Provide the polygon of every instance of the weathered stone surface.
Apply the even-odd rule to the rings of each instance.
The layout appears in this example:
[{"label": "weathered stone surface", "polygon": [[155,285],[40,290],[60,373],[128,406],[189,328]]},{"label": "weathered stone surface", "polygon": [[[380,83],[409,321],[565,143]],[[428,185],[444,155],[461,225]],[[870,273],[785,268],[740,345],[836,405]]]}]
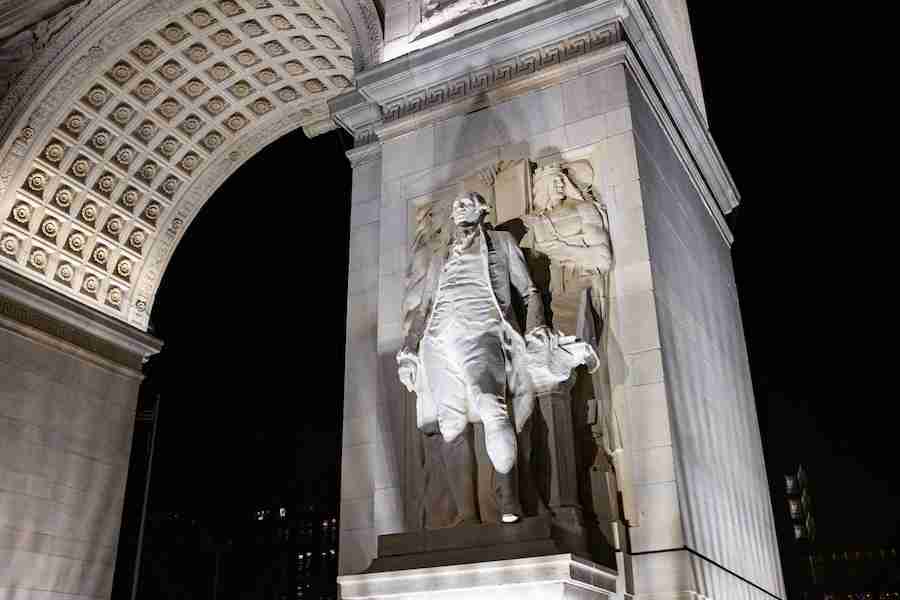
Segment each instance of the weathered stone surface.
[{"label": "weathered stone surface", "polygon": [[450,566],[418,568],[402,568],[392,571],[338,577],[342,598],[375,600],[385,598],[413,600],[463,596],[470,600],[597,600],[615,595],[616,576],[613,571],[567,553],[553,553],[529,558],[489,560]]},{"label": "weathered stone surface", "polygon": [[138,369],[143,357],[160,349],[155,339],[76,305],[7,271],[0,271],[0,565],[0,597],[36,598],[35,589],[49,597],[108,598],[110,594],[130,450],[137,393],[142,377]]}]

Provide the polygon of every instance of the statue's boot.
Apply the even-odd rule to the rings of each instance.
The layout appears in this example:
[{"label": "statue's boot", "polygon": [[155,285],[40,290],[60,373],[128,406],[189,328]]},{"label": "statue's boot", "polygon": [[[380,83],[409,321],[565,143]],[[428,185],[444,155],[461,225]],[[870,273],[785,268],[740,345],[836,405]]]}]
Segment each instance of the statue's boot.
[{"label": "statue's boot", "polygon": [[519,499],[518,478],[517,473],[518,469],[515,467],[506,473],[495,472],[495,479],[496,485],[495,489],[498,505],[501,515],[501,521],[505,523],[514,523],[520,520],[523,514],[523,510]]},{"label": "statue's boot", "polygon": [[474,451],[469,433],[465,431],[449,442],[445,441],[442,445],[442,455],[445,466],[451,494],[456,505],[458,513],[456,524],[480,522],[476,506],[476,467]]}]

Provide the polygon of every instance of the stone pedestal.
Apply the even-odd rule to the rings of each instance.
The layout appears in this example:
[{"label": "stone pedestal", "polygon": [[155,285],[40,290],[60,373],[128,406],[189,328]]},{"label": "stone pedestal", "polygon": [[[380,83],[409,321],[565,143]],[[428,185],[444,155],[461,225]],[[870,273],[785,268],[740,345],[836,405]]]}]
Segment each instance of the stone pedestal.
[{"label": "stone pedestal", "polygon": [[615,595],[616,572],[570,554],[554,554],[544,556],[480,562],[440,567],[404,569],[339,577],[338,582],[342,600],[390,598],[394,600],[456,599],[475,600],[589,600],[607,598]]},{"label": "stone pedestal", "polygon": [[373,562],[367,572],[377,572],[404,569],[453,565],[466,563],[574,552],[573,548],[561,536],[548,515],[523,519],[515,524],[500,524],[496,523],[463,525],[450,528],[383,535],[378,537],[378,556]]},{"label": "stone pedestal", "polygon": [[431,598],[499,599],[595,599],[615,595],[617,572],[573,553],[571,537],[556,525],[549,515],[524,519],[516,524],[475,524],[443,529],[384,535],[378,538],[378,556],[364,574],[338,577],[342,599],[389,598],[407,600]]}]

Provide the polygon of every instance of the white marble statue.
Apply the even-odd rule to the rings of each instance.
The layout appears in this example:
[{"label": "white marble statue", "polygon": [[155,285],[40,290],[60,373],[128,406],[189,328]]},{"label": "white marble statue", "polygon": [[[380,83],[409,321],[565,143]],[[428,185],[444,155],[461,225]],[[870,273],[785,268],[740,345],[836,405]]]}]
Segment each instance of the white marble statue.
[{"label": "white marble statue", "polygon": [[[516,424],[519,429],[533,409],[532,388],[514,376],[513,354],[522,354],[527,344],[513,309],[514,293],[525,307],[527,337],[531,344],[541,345],[553,335],[544,327],[541,295],[532,282],[521,251],[510,234],[486,228],[483,220],[489,208],[482,196],[470,192],[453,201],[451,216],[455,226],[449,241],[441,251],[430,255],[427,266],[422,261],[423,254],[414,247],[405,305],[406,344],[398,356],[400,379],[409,390],[417,392],[417,415],[419,427],[426,433],[436,428],[444,439],[443,453],[452,495],[458,510],[458,522],[478,522],[473,474],[475,468],[470,436],[463,434],[470,423],[483,423],[487,453],[497,475],[498,502],[503,522],[514,522],[522,515],[513,471],[517,455]],[[426,228],[421,236],[435,235]]]}]

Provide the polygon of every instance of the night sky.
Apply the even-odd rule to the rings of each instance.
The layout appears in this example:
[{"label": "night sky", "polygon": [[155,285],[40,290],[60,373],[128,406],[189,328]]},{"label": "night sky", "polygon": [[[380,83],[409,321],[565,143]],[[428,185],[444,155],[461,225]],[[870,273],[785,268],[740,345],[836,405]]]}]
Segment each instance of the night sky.
[{"label": "night sky", "polygon": [[187,230],[165,274],[152,313],[153,333],[165,341],[165,348],[149,367],[161,397],[160,420],[150,505],[152,511],[187,510],[226,524],[251,509],[271,504],[275,498],[297,498],[336,505],[340,453],[351,168],[344,154],[351,140],[341,132],[333,132],[310,141],[300,130],[285,136],[249,160],[217,191]]},{"label": "night sky", "polygon": [[[806,3],[781,3],[773,20],[763,21],[758,5],[745,2],[691,2],[691,15],[710,128],[743,198],[730,220],[735,236],[733,257],[770,480],[782,485],[781,473],[801,461],[809,473],[820,540],[824,543],[898,544],[900,498],[892,376],[898,367],[889,363],[895,353],[885,319],[894,296],[888,290],[892,270],[884,260],[897,252],[889,247],[891,221],[882,213],[885,193],[877,177],[884,175],[879,132],[871,128],[879,113],[868,88],[874,68],[844,53],[827,11],[812,11]],[[866,53],[880,51],[869,42]]]},{"label": "night sky", "polygon": [[[710,128],[742,194],[742,204],[729,218],[736,239],[733,254],[770,481],[780,488],[783,473],[802,462],[809,471],[820,538],[828,543],[897,543],[900,485],[895,464],[897,432],[892,415],[895,343],[880,315],[887,314],[893,270],[882,262],[894,253],[883,206],[891,203],[878,179],[891,171],[880,166],[871,123],[879,109],[852,101],[856,91],[869,83],[864,67],[844,52],[840,28],[792,3],[782,3],[766,22],[756,3],[692,2],[691,12]],[[337,503],[345,323],[347,246],[350,194],[349,137],[336,131],[311,141],[297,130],[250,160],[216,193],[185,234],[164,277],[152,316],[153,331],[167,346],[148,368],[162,396],[158,447],[151,494],[151,510],[194,509],[222,517],[289,490]]]}]

